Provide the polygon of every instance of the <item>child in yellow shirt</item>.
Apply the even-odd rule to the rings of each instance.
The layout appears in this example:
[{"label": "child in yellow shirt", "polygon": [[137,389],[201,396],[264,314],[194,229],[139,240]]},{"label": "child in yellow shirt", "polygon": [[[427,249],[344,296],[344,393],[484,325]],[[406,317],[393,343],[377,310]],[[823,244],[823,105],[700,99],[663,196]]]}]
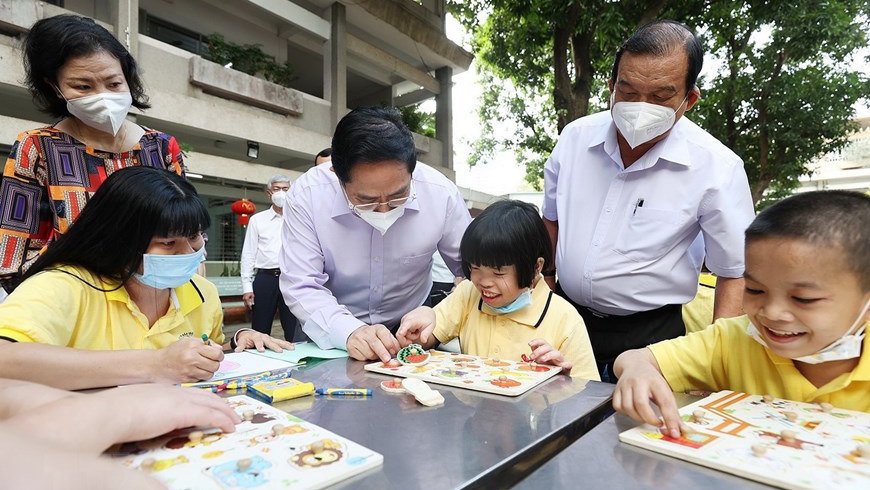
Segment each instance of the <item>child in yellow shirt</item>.
[{"label": "child in yellow shirt", "polygon": [[415,342],[427,348],[459,338],[462,353],[494,358],[518,360],[525,358],[539,363],[561,366],[564,374],[587,379],[600,380],[584,322],[574,308],[550,289],[540,274],[543,269],[550,266],[551,243],[543,222],[534,206],[520,201],[504,200],[491,205],[469,225],[460,243],[463,271],[468,279],[459,284],[451,294],[434,308],[420,307],[402,317],[396,338],[403,347]]},{"label": "child in yellow shirt", "polygon": [[725,389],[807,402],[826,402],[845,409],[870,411],[870,357],[864,333],[870,319],[870,197],[849,191],[824,191],[799,194],[783,200],[760,213],[746,231],[744,317],[720,320],[708,329],[624,353],[616,359],[615,372],[619,378],[613,399],[614,408],[640,421],[662,426],[649,401],[659,406],[667,432],[676,438],[679,434],[679,418],[673,392],[690,389],[716,391]]}]

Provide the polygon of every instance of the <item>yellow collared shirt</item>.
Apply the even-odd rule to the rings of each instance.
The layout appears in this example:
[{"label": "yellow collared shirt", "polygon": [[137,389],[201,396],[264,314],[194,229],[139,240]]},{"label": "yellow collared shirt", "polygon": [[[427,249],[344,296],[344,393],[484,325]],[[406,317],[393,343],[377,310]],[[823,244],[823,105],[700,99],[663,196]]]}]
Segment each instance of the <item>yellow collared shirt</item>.
[{"label": "yellow collared shirt", "polygon": [[54,270],[44,271],[22,283],[0,306],[0,336],[20,342],[33,342],[91,350],[155,349],[163,348],[185,337],[199,337],[205,332],[213,342],[223,343],[221,304],[215,286],[200,276],[194,276],[192,281],[172,290],[168,312],[149,327],[147,316],[142,313],[123,287],[113,291],[99,291],[84,282],[105,290],[113,289],[116,285],[103,282],[99,277],[80,267],[64,266]]},{"label": "yellow collared shirt", "polygon": [[760,344],[745,333],[749,320],[747,316],[737,318],[721,319],[709,328],[678,338],[657,343],[649,347],[653,353],[666,380],[674,391],[701,390],[714,391],[729,390],[758,395],[768,394],[779,398],[812,403],[828,402],[838,408],[870,412],[870,340],[866,336],[863,342],[862,356],[855,370],[839,376],[823,386],[818,388],[808,381],[797,369],[791,359],[781,357]]},{"label": "yellow collared shirt", "polygon": [[465,280],[446,298],[435,307],[436,323],[434,334],[440,342],[445,343],[459,336],[462,353],[499,359],[520,360],[523,354],[529,355],[531,351],[528,342],[536,338],[543,338],[562,354],[565,359],[573,364],[572,377],[595,380],[600,380],[586,328],[581,316],[567,301],[556,295],[550,295],[550,289],[542,279],[538,281],[532,293],[532,305],[507,314],[497,314],[485,308],[479,309],[481,296],[470,280]]}]

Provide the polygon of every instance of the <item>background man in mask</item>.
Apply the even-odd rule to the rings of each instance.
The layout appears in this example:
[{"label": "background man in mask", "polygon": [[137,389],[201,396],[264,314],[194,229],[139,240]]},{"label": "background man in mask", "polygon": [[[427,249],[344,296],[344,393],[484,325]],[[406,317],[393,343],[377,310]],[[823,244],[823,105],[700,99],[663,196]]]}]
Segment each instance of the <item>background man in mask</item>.
[{"label": "background man in mask", "polygon": [[246,307],[252,310],[252,328],[267,335],[271,335],[273,320],[277,309],[286,340],[293,343],[296,326],[296,320],[283,300],[279,287],[279,256],[281,249],[281,240],[280,236],[283,210],[286,195],[290,188],[290,180],[286,175],[276,174],[270,178],[265,187],[265,192],[272,202],[270,208],[255,214],[250,218],[242,250],[240,265],[244,302]]},{"label": "background man in mask", "polygon": [[386,361],[400,349],[394,335],[402,315],[425,303],[431,287],[432,254],[438,250],[454,275],[461,275],[460,240],[471,218],[461,194],[454,184],[436,170],[417,162],[413,137],[394,108],[356,108],[339,121],[332,140],[332,165],[316,165],[296,181],[287,196],[282,233],[280,286],[286,303],[301,323],[306,334],[322,348],[343,348],[355,359],[379,359]]},{"label": "background man in mask", "polygon": [[750,191],[741,158],[684,116],[701,97],[695,83],[703,63],[703,51],[697,38],[685,25],[671,21],[658,21],[640,28],[618,50],[610,80],[611,110],[584,117],[566,126],[546,165],[543,215],[553,241],[559,285],[555,285],[556,270],[544,271],[545,276],[558,292],[576,305],[586,323],[603,381],[615,381],[611,374],[612,362],[621,352],[685,334],[680,307],[695,295],[702,262],[718,276],[713,318],[740,316],[744,266],[742,236],[754,215]]}]

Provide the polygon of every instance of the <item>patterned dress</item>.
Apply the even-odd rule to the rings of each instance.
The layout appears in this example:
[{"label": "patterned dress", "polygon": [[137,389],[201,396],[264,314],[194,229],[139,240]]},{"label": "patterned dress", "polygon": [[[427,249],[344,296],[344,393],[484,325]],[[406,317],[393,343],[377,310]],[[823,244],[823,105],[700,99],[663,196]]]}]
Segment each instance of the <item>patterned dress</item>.
[{"label": "patterned dress", "polygon": [[0,182],[0,286],[10,292],[15,288],[26,270],[38,257],[51,240],[64,233],[77,218],[87,202],[109,175],[117,170],[133,166],[148,166],[170,170],[183,176],[183,163],[180,149],[174,137],[148,128],[132,151],[121,153],[112,153],[92,148],[54,127],[46,127],[25,132],[19,135],[6,162]]}]

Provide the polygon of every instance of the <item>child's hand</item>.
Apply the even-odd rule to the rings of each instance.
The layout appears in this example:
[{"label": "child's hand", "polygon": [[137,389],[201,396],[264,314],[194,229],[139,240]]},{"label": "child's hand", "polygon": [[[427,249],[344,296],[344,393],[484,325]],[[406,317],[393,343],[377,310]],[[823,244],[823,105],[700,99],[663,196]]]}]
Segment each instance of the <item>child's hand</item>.
[{"label": "child's hand", "polygon": [[[167,433],[173,430],[196,426],[215,427],[224,432],[234,432],[236,424],[241,421],[237,413],[229,406],[225,400],[207,390],[158,384],[141,384],[121,387],[86,396],[81,402],[91,402],[95,405],[110,406],[115,414],[119,431],[116,442],[143,440]],[[112,423],[107,423],[107,427],[113,427]]]},{"label": "child's hand", "polygon": [[421,306],[404,315],[400,322],[400,326],[396,334],[396,336],[401,348],[414,343],[419,344],[425,348],[429,348],[436,343],[433,334],[436,319],[434,311],[428,307]]},{"label": "child's hand", "polygon": [[680,436],[681,421],[672,390],[664,378],[652,353],[648,348],[625,351],[617,359],[614,365],[614,372],[619,377],[613,396],[612,404],[614,409],[627,415],[638,421],[644,422],[660,428],[663,424],[651,406],[651,402],[658,406],[662,414],[666,434],[676,438]]},{"label": "child's hand", "polygon": [[220,363],[224,357],[221,346],[214,343],[204,344],[201,338],[185,338],[157,351],[157,361],[154,367],[156,373],[153,377],[153,381],[174,383],[185,382],[195,382],[210,378],[218,370]]},{"label": "child's hand", "polygon": [[560,351],[552,347],[549,343],[542,339],[537,338],[530,341],[528,344],[532,350],[530,361],[534,361],[541,364],[547,364],[556,366],[562,368],[562,374],[570,375],[571,370],[573,366],[571,362],[565,360]]},{"label": "child's hand", "polygon": [[85,453],[99,454],[114,443],[148,439],[177,429],[195,426],[216,427],[225,432],[232,432],[240,418],[225,400],[206,390],[151,383],[138,385],[130,385],[93,394],[74,394],[31,410],[9,420],[14,425],[29,432],[34,439],[41,439],[56,447],[63,447]]}]

